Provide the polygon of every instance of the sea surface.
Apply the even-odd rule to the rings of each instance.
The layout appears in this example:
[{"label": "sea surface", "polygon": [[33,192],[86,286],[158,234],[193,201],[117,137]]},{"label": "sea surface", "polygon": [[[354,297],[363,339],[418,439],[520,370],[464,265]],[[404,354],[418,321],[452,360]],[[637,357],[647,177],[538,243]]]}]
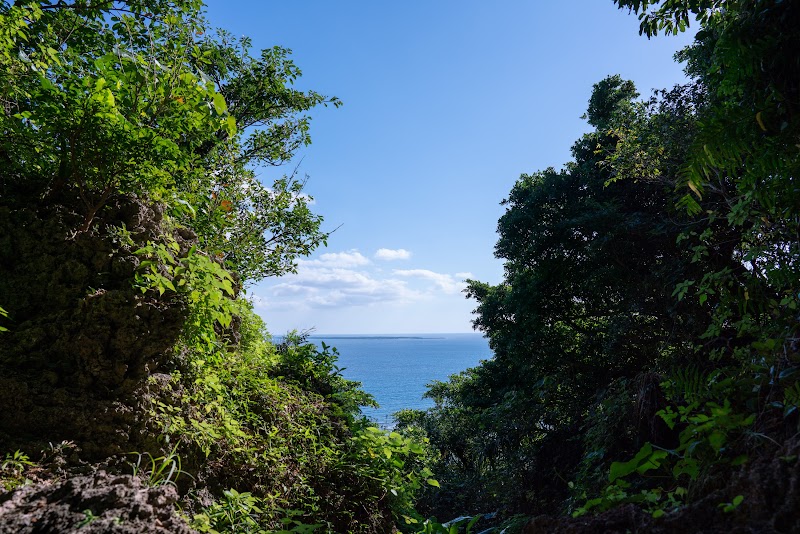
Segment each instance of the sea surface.
[{"label": "sea surface", "polygon": [[391,414],[405,408],[423,409],[433,406],[433,401],[421,398],[426,390],[426,385],[436,380],[445,381],[450,376],[476,365],[492,356],[487,340],[479,333],[461,334],[356,335],[311,335],[308,340],[321,347],[321,341],[338,349],[339,355],[338,365],[346,379],[362,382],[362,389],[374,396],[381,408],[363,408],[364,415],[386,427],[392,427]]}]

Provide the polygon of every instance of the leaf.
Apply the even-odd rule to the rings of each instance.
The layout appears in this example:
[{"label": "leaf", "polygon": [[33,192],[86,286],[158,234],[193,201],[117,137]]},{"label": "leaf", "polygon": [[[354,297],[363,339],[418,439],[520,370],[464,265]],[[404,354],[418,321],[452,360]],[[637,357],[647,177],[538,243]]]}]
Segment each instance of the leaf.
[{"label": "leaf", "polygon": [[779,379],[784,379],[789,377],[796,373],[798,371],[798,367],[789,367],[785,369],[779,374]]},{"label": "leaf", "polygon": [[214,108],[218,115],[223,115],[227,110],[227,105],[223,96],[219,93],[215,93],[213,100],[213,104]]},{"label": "leaf", "polygon": [[657,469],[661,464],[661,460],[667,457],[668,454],[667,451],[660,450],[656,450],[640,465],[635,469],[639,474],[643,474],[648,471],[653,469]]},{"label": "leaf", "polygon": [[759,111],[756,115],[755,118],[758,124],[762,131],[767,132],[767,129],[762,119],[762,112]]},{"label": "leaf", "polygon": [[425,452],[424,448],[420,445],[416,443],[411,443],[409,446],[409,451],[415,454],[421,455]]},{"label": "leaf", "polygon": [[430,478],[425,481],[430,485],[439,488],[440,488],[440,485],[438,481],[434,479]]},{"label": "leaf", "polygon": [[610,468],[609,478],[609,482],[613,482],[619,478],[627,476],[636,470],[644,459],[648,457],[652,452],[652,446],[650,443],[646,443],[632,460],[625,462],[613,462]]},{"label": "leaf", "polygon": [[191,218],[195,218],[196,216],[196,211],[192,205],[187,201],[183,199],[177,199],[175,200],[176,204],[177,204],[181,206],[190,214]]},{"label": "leaf", "polygon": [[699,474],[699,468],[696,461],[693,459],[687,459],[682,462],[676,465],[673,469],[673,476],[677,479],[681,474],[685,474],[689,476],[691,480],[695,480]]},{"label": "leaf", "polygon": [[687,183],[688,187],[693,191],[698,198],[702,200],[702,195],[698,186],[691,180],[690,179]]}]

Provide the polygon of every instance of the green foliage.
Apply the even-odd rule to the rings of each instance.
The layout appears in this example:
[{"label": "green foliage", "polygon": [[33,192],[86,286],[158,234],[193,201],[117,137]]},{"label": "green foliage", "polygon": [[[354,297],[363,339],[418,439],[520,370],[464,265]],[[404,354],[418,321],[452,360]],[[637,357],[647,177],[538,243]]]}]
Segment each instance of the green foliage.
[{"label": "green foliage", "polygon": [[432,477],[433,473],[422,461],[426,453],[424,444],[395,432],[383,431],[373,426],[364,426],[354,434],[351,446],[343,460],[343,468],[354,471],[375,487],[372,492],[383,494],[388,501],[397,521],[406,524],[416,524],[420,519],[414,508],[416,498],[424,484],[439,488],[439,482]]},{"label": "green foliage", "polygon": [[[800,124],[792,111],[800,101],[797,62],[789,51],[799,37],[795,21],[800,14],[797,4],[769,0],[754,2],[726,2],[723,9],[712,9],[712,2],[616,2],[640,13],[643,33],[682,31],[692,13],[702,25],[693,45],[680,54],[702,95],[703,105],[697,108],[697,135],[683,163],[682,182],[690,189],[677,205],[704,216],[679,238],[692,253],[692,262],[703,266],[702,276],[685,281],[675,289],[678,299],[690,296],[709,308],[710,322],[697,341],[699,355],[708,357],[718,369],[702,374],[695,368],[667,384],[677,405],[667,407],[660,413],[668,425],[681,427],[673,476],[685,474],[693,479],[723,461],[738,465],[747,459],[743,455],[725,458],[732,438],[746,431],[763,437],[765,430],[781,434],[780,426],[764,426],[764,410],[780,409],[785,419],[795,412],[797,383],[794,372],[800,359],[798,352],[798,248],[797,229],[800,201],[795,181],[800,164],[796,143]],[[730,512],[742,499],[723,505]],[[649,3],[658,6],[647,13]]]},{"label": "green foliage", "polygon": [[253,166],[287,162],[297,148],[310,143],[308,110],[320,104],[339,106],[340,102],[312,91],[302,92],[290,86],[302,74],[289,58],[290,52],[277,46],[252,57],[248,38],[234,39],[223,31],[215,34],[208,29],[200,0],[148,1],[79,5],[0,2],[0,89],[5,96],[5,113],[0,116],[2,176],[0,184],[6,198],[19,202],[64,202],[84,217],[78,231],[88,231],[100,210],[116,195],[131,194],[166,203],[172,215],[197,233],[203,250],[247,278],[257,279],[294,270],[296,256],[308,254],[328,237],[320,230],[321,218],[308,209],[310,198],[302,193],[303,182],[283,176],[268,187],[255,178]]},{"label": "green foliage", "polygon": [[627,462],[613,462],[610,467],[607,485],[598,496],[587,500],[573,512],[576,517],[590,511],[603,511],[622,503],[639,503],[657,517],[692,500],[696,484],[701,478],[724,468],[734,468],[748,462],[748,454],[743,454],[745,439],[752,434],[756,415],[733,410],[733,401],[738,405],[744,404],[757,383],[746,379],[732,380],[733,369],[721,370],[705,373],[695,368],[674,370],[673,375],[661,385],[670,403],[656,413],[670,430],[680,430],[675,447],[664,448],[647,443]]},{"label": "green foliage", "polygon": [[219,264],[193,246],[182,254],[181,247],[176,241],[168,239],[166,243],[151,243],[133,252],[141,258],[135,277],[135,284],[142,292],[155,291],[162,296],[168,291],[182,298],[188,307],[190,312],[185,328],[184,335],[187,345],[198,351],[211,350],[218,346],[217,328],[227,329],[230,325],[233,314],[234,281],[230,273]]},{"label": "green foliage", "polygon": [[733,498],[732,502],[726,503],[720,503],[718,507],[722,508],[725,513],[729,513],[737,509],[744,500],[744,495],[738,495]]},{"label": "green foliage", "polygon": [[[679,436],[679,445],[674,451],[678,459],[673,470],[673,475],[677,478],[684,473],[694,480],[699,476],[700,465],[712,465],[728,449],[727,445],[733,435],[751,427],[755,419],[755,414],[745,415],[733,412],[728,400],[722,405],[712,402],[707,402],[702,409],[696,404],[680,407],[676,413],[669,406],[659,414],[671,429],[678,423],[682,423],[686,426]],[[746,457],[739,456],[733,460],[737,465],[744,461]]]},{"label": "green foliage", "polygon": [[[20,20],[13,39],[6,41],[7,68],[18,75],[0,80],[10,98],[11,113],[3,115],[3,129],[9,134],[2,148],[12,165],[9,179],[46,190],[73,189],[81,199],[85,231],[96,213],[114,193],[161,193],[176,186],[180,176],[192,175],[194,143],[236,126],[228,123],[225,116],[208,106],[216,94],[214,87],[204,83],[183,58],[191,56],[191,35],[202,30],[198,2],[176,2],[173,13],[160,13],[148,18],[143,14],[154,6],[144,3],[130,6],[130,13],[109,4],[77,10],[66,6],[46,10],[32,3],[22,6],[1,4],[4,20]],[[195,134],[188,147],[181,137],[183,131]]]},{"label": "green foliage", "polygon": [[423,524],[423,529],[416,534],[458,534],[462,532],[466,534],[474,533],[474,527],[483,517],[483,515],[477,515],[473,517],[466,516],[459,517],[445,523],[439,523],[434,520],[426,520]]},{"label": "green foliage", "polygon": [[[0,308],[0,317],[5,318],[9,317],[8,316],[8,312],[4,309],[1,306]],[[0,332],[8,331],[8,329],[0,325]]]},{"label": "green foliage", "polygon": [[[641,30],[649,36],[659,32],[672,33],[682,30],[693,14],[701,25],[693,45],[680,54],[703,97],[695,118],[697,134],[682,165],[681,184],[688,188],[678,205],[696,214],[706,214],[684,237],[695,252],[695,261],[707,264],[701,277],[686,280],[695,284],[691,291],[701,302],[714,302],[712,321],[703,339],[753,340],[762,345],[768,340],[781,340],[788,353],[798,335],[796,318],[798,267],[797,219],[800,194],[794,182],[800,168],[800,154],[796,147],[800,122],[792,111],[800,102],[800,87],[797,82],[800,71],[791,51],[799,36],[796,21],[800,14],[797,3],[770,0],[726,2],[723,10],[716,8],[714,2],[688,2],[681,0],[659,2],[617,1],[619,7],[627,7],[640,14]],[[753,358],[743,346],[735,346],[736,356],[745,360]],[[715,346],[714,358],[722,358],[727,351]]]},{"label": "green foliage", "polygon": [[6,453],[5,457],[0,464],[0,484],[4,490],[12,490],[29,482],[24,472],[29,468],[36,465],[26,454],[18,450],[13,453]]},{"label": "green foliage", "polygon": [[667,456],[667,451],[659,450],[654,451],[649,443],[642,448],[632,460],[623,463],[617,462],[612,462],[609,475],[609,482],[613,482],[618,479],[635,472],[641,474],[643,474],[652,469],[658,469],[663,461]]},{"label": "green foliage", "polygon": [[77,524],[77,528],[81,528],[90,524],[96,520],[100,518],[100,516],[94,514],[94,512],[90,509],[86,509],[81,512],[84,514],[84,518]]},{"label": "green foliage", "polygon": [[336,364],[338,357],[338,350],[321,341],[321,350],[307,342],[305,335],[292,332],[277,346],[280,356],[273,373],[300,386],[305,389],[318,392],[333,399],[338,410],[337,415],[352,418],[359,413],[360,407],[378,407],[374,398],[360,389],[360,383],[345,379],[341,374],[341,370]]},{"label": "green foliage", "polygon": [[221,501],[216,502],[206,508],[200,513],[193,516],[191,526],[200,532],[215,534],[222,532],[287,534],[292,533],[309,533],[318,531],[323,525],[319,524],[308,524],[297,518],[302,516],[303,512],[299,510],[278,510],[278,515],[283,515],[279,522],[281,526],[274,530],[264,528],[266,514],[261,507],[262,500],[248,493],[240,493],[234,490],[226,490]]},{"label": "green foliage", "polygon": [[784,408],[784,417],[788,416],[796,412],[800,406],[800,381],[796,381],[784,390],[784,401],[779,406]]},{"label": "green foliage", "polygon": [[177,446],[167,454],[161,457],[155,458],[149,453],[129,453],[138,457],[135,463],[130,462],[133,472],[133,476],[139,476],[146,480],[147,485],[151,487],[163,485],[169,485],[176,486],[176,481],[181,474],[186,474],[181,468],[181,458],[176,454]]},{"label": "green foliage", "polygon": [[278,276],[296,270],[295,257],[308,255],[319,245],[326,245],[328,235],[320,231],[322,219],[310,212],[309,205],[313,198],[303,193],[305,182],[292,175],[276,180],[269,188],[263,185],[247,170],[237,184],[231,179],[221,184],[210,186],[213,190],[210,196],[204,197],[198,192],[197,200],[199,204],[194,218],[184,218],[185,222],[198,231],[204,248],[224,258],[226,266],[239,273],[244,279],[257,280],[270,276]]},{"label": "green foliage", "polygon": [[343,378],[336,364],[336,350],[326,345],[319,349],[300,336],[290,335],[276,346],[264,340],[264,325],[245,300],[229,300],[241,336],[237,347],[223,344],[186,346],[182,353],[183,369],[173,373],[172,384],[178,394],[171,399],[153,400],[152,417],[162,435],[180,451],[185,465],[192,465],[198,481],[212,479],[227,489],[217,502],[195,517],[196,528],[212,531],[278,531],[307,532],[315,524],[325,531],[367,532],[385,529],[403,516],[417,517],[413,504],[423,485],[436,483],[424,461],[428,454],[423,442],[369,426],[359,414],[359,406],[375,402],[354,383]]},{"label": "green foliage", "polygon": [[[609,484],[598,497],[587,501],[573,512],[573,516],[580,516],[589,511],[602,511],[623,503],[641,503],[656,517],[685,503],[690,496],[689,487],[705,472],[723,465],[738,466],[747,462],[747,455],[736,455],[731,443],[734,438],[742,436],[753,424],[756,415],[743,416],[732,411],[730,403],[727,399],[723,405],[708,401],[702,406],[697,402],[673,410],[670,406],[658,413],[672,430],[677,425],[684,427],[679,436],[679,445],[673,449],[658,448],[647,442],[632,459],[626,462],[612,462],[609,474]],[[627,477],[637,475],[660,481],[658,486],[636,491],[632,483],[623,480]],[[743,501],[739,495],[733,502],[719,505],[727,512],[732,511]]]},{"label": "green foliage", "polygon": [[[686,30],[690,24],[690,12],[696,15],[696,20],[702,24],[707,24],[714,16],[718,8],[718,2],[711,0],[690,1],[682,0],[614,0],[620,9],[626,8],[639,14],[640,26],[640,35],[645,34],[649,38],[661,33],[676,35]],[[741,1],[728,2],[735,9],[743,3]]]},{"label": "green foliage", "polygon": [[[691,338],[704,328],[704,313],[688,303],[675,303],[671,289],[699,271],[677,242],[685,221],[672,210],[677,162],[687,145],[678,143],[660,147],[657,176],[631,180],[621,180],[622,169],[647,169],[627,162],[633,151],[620,152],[623,142],[620,132],[668,131],[675,136],[687,118],[674,103],[683,93],[666,95],[663,101],[635,102],[636,92],[632,84],[614,75],[596,84],[587,118],[598,128],[573,145],[574,161],[561,171],[550,169],[521,177],[504,203],[506,211],[498,223],[497,255],[505,259],[505,280],[495,287],[472,280],[466,293],[477,301],[475,325],[488,336],[494,359],[428,389],[437,406],[422,420],[429,437],[442,454],[439,471],[447,497],[436,497],[448,513],[469,513],[482,504],[517,512],[535,507],[543,512],[561,505],[574,490],[566,484],[580,471],[585,478],[577,482],[581,488],[595,487],[611,455],[631,453],[645,428],[631,430],[636,392],[632,390],[635,377],[693,354]],[[652,150],[643,146],[642,162]],[[542,482],[555,478],[559,484]]]},{"label": "green foliage", "polygon": [[224,490],[222,499],[205,508],[202,513],[194,515],[191,522],[191,526],[200,532],[215,534],[220,532],[261,533],[271,532],[284,533],[292,532],[303,533],[313,532],[321,528],[321,524],[307,524],[293,518],[303,513],[296,510],[279,510],[287,516],[281,519],[282,528],[278,530],[266,530],[262,525],[266,523],[262,506],[262,500],[247,492],[240,493],[235,490]]},{"label": "green foliage", "polygon": [[684,504],[688,489],[679,486],[668,492],[664,492],[661,488],[636,490],[631,489],[631,484],[622,479],[618,479],[614,483],[607,486],[600,496],[589,500],[572,512],[572,517],[579,517],[589,512],[601,512],[622,504],[633,503],[641,506],[650,512],[654,518],[662,517],[666,512],[675,509]]},{"label": "green foliage", "polygon": [[[209,30],[200,0],[45,3],[0,1],[0,84],[4,113],[0,114],[0,195],[11,205],[51,208],[76,222],[70,237],[86,232],[107,233],[116,244],[134,250],[138,263],[132,282],[148,305],[185,312],[186,323],[172,359],[150,377],[146,431],[163,442],[140,454],[132,469],[152,485],[177,484],[191,509],[197,510],[190,493],[201,486],[217,500],[194,517],[196,528],[206,531],[385,532],[404,517],[421,520],[414,510],[415,497],[425,488],[438,485],[426,463],[430,455],[422,436],[379,431],[364,420],[359,407],[375,403],[356,383],[342,378],[335,348],[313,346],[302,336],[292,335],[276,346],[270,340],[263,322],[238,294],[246,283],[295,270],[297,257],[309,254],[328,238],[296,171],[266,183],[257,178],[255,168],[285,164],[299,148],[310,143],[308,110],[320,105],[340,106],[338,99],[292,87],[301,74],[286,49],[275,47],[253,54],[249,39]],[[159,204],[161,238],[144,238],[115,223],[106,207],[121,197]]]},{"label": "green foliage", "polygon": [[[800,101],[797,55],[799,4],[769,0],[751,2],[617,1],[640,15],[642,32],[651,35],[684,31],[693,15],[701,25],[694,44],[680,54],[694,80],[640,102],[632,84],[614,75],[595,85],[586,117],[595,129],[573,145],[574,160],[561,171],[550,169],[522,176],[504,202],[496,254],[505,260],[505,280],[496,286],[471,281],[467,291],[477,302],[475,325],[488,335],[494,359],[428,389],[437,406],[411,422],[423,428],[440,454],[438,468],[445,492],[425,503],[447,514],[470,513],[483,501],[514,511],[550,512],[565,503],[579,514],[635,501],[658,516],[696,497],[704,482],[744,463],[758,436],[779,440],[792,435],[799,390],[795,371],[800,363],[798,197],[796,178],[800,169],[797,110]],[[740,500],[723,504],[726,511],[737,507]]]},{"label": "green foliage", "polygon": [[[140,246],[134,284],[157,305],[185,307],[188,319],[165,392],[150,399],[150,423],[170,451],[159,457],[143,452],[134,469],[153,484],[172,483],[185,468],[218,499],[194,516],[195,528],[208,532],[388,531],[396,524],[407,531],[454,532],[476,526],[476,508],[497,507],[504,515],[565,509],[582,500],[575,514],[605,510],[622,503],[638,503],[657,517],[692,500],[705,479],[747,461],[751,438],[791,435],[800,399],[798,205],[800,79],[797,58],[799,3],[770,0],[724,2],[675,0],[615,0],[640,15],[642,34],[683,32],[693,16],[701,25],[694,44],[681,54],[694,81],[640,102],[634,84],[612,75],[595,85],[585,118],[594,129],[576,142],[568,166],[522,175],[504,202],[496,253],[505,260],[505,280],[496,286],[470,280],[467,292],[477,303],[475,326],[487,335],[495,357],[430,388],[431,411],[398,413],[398,432],[384,432],[366,423],[358,409],[375,401],[341,375],[335,349],[293,334],[275,346],[249,304],[236,296],[243,283],[295,270],[297,257],[308,254],[327,239],[295,172],[266,184],[255,177],[256,166],[281,165],[310,140],[308,110],[340,101],[291,87],[301,73],[286,50],[278,47],[251,54],[250,40],[208,30],[199,0],[43,4],[0,0],[0,87],[5,111],[0,116],[0,190],[5,201],[22,205],[59,205],[80,216],[74,232],[90,232],[108,201],[121,194],[164,204],[166,228],[189,238],[166,238]],[[29,459],[18,451],[2,464],[4,485],[23,483]],[[425,514],[459,518],[449,523],[425,522],[414,501],[421,495]],[[746,499],[739,494],[719,506],[733,512]],[[114,237],[132,246],[132,236],[121,227]]]}]

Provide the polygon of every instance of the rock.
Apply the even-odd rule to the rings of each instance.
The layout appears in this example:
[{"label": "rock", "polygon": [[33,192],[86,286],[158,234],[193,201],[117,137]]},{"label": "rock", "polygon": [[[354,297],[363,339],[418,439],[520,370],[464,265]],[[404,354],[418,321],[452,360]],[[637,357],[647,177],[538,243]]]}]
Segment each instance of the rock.
[{"label": "rock", "polygon": [[[0,305],[10,313],[0,345],[0,451],[45,449],[48,442],[75,441],[87,460],[99,460],[116,454],[147,450],[145,445],[154,441],[146,433],[148,400],[161,392],[147,378],[155,372],[165,372],[187,315],[182,300],[172,297],[157,298],[133,288],[133,276],[140,259],[132,252],[150,241],[163,241],[162,210],[133,197],[114,198],[90,232],[76,233],[81,219],[62,206],[0,207]],[[184,232],[172,235],[186,250],[195,234]],[[126,227],[128,238],[114,229]]]},{"label": "rock", "polygon": [[82,534],[103,533],[137,534],[145,532],[163,534],[189,534],[195,532],[176,513],[177,492],[171,485],[147,486],[142,479],[127,475],[111,475],[101,471],[93,475],[72,477],[65,481],[53,483],[45,482],[23,487],[12,492],[0,493],[0,534],[17,534],[54,532],[61,533],[78,532]]}]

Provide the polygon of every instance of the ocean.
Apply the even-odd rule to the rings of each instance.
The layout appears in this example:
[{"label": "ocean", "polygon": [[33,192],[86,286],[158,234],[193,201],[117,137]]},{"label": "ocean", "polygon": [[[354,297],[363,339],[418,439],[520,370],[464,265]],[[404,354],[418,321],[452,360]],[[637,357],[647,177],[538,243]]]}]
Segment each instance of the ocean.
[{"label": "ocean", "polygon": [[450,376],[478,364],[492,356],[487,340],[479,333],[461,334],[356,335],[311,335],[308,340],[320,346],[322,342],[337,348],[339,355],[338,364],[345,378],[361,382],[363,390],[373,395],[381,408],[362,408],[364,414],[381,425],[388,427],[392,426],[391,414],[405,408],[425,409],[434,405],[431,400],[422,398],[428,383],[437,380],[444,381]]}]

